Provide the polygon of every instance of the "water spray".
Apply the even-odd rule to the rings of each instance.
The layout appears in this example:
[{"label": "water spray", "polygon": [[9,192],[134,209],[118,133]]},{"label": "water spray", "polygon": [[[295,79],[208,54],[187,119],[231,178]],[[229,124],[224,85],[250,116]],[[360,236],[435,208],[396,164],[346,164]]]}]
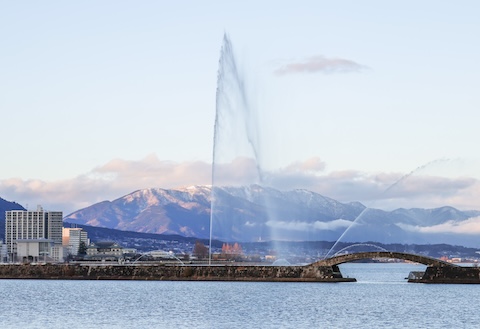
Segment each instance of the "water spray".
[{"label": "water spray", "polygon": [[[440,158],[442,159],[437,159],[429,162],[423,165],[418,167],[407,174],[404,175],[399,179],[392,184],[382,192],[381,192],[377,198],[377,200],[388,193],[392,190],[396,188],[399,184],[406,180],[416,173],[425,169],[433,165],[443,162],[450,161],[450,159],[444,158]],[[361,220],[368,211],[374,209],[371,207],[366,207],[353,221],[336,241],[327,253],[324,258],[325,259],[329,257],[329,256],[334,250],[337,245],[342,239],[350,230],[354,226],[358,224],[357,221]]]},{"label": "water spray", "polygon": [[[244,80],[239,71],[235,58],[232,44],[226,32],[223,38],[217,77],[216,107],[213,144],[212,167],[211,204],[209,242],[209,264],[211,264],[212,246],[212,241],[214,233],[213,227],[215,223],[218,197],[217,190],[221,184],[218,180],[217,166],[223,162],[227,161],[231,161],[240,156],[245,156],[242,153],[246,152],[252,155],[255,162],[257,181],[256,183],[260,183],[264,180],[259,160],[260,154],[259,150],[258,131],[257,127],[252,127],[252,119],[253,115],[252,106],[249,102],[247,94]],[[246,141],[247,145],[242,145],[240,140],[235,139],[235,133]],[[244,148],[239,150],[240,146]]]}]

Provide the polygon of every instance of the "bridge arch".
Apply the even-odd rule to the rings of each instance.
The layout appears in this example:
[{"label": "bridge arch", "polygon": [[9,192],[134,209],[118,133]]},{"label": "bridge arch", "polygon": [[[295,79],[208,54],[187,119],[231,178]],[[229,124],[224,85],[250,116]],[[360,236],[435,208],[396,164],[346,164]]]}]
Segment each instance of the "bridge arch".
[{"label": "bridge arch", "polygon": [[311,264],[311,266],[332,266],[354,261],[358,260],[376,258],[388,258],[405,260],[422,264],[429,266],[443,267],[446,266],[455,267],[459,266],[430,257],[408,253],[399,252],[379,251],[374,251],[372,252],[365,252],[353,253],[345,254],[321,260]]}]

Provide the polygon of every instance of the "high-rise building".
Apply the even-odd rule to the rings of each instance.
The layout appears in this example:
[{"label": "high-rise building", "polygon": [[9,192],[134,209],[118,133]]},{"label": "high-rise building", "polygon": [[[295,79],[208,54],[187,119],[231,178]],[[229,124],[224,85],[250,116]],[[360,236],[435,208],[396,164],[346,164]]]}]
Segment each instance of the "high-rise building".
[{"label": "high-rise building", "polygon": [[38,206],[36,211],[14,210],[6,211],[5,234],[5,241],[10,259],[15,260],[17,252],[16,240],[45,239],[52,240],[55,245],[62,245],[63,213],[60,211],[44,211],[42,207]]},{"label": "high-rise building", "polygon": [[87,232],[80,228],[63,228],[63,245],[69,249],[69,253],[74,256],[78,255],[78,253],[81,242],[85,243],[86,248],[90,243]]}]

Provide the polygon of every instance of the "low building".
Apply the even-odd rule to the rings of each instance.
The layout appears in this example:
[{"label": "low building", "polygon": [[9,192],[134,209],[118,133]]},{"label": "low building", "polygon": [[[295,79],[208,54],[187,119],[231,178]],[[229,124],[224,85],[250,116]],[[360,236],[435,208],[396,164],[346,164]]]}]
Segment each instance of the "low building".
[{"label": "low building", "polygon": [[86,258],[93,260],[99,260],[103,261],[107,260],[111,261],[123,259],[123,247],[117,243],[112,241],[104,241],[100,242],[92,243],[88,246],[86,251],[87,255]]},{"label": "low building", "polygon": [[29,263],[32,262],[64,262],[64,254],[65,254],[63,246],[56,244],[54,240],[50,239],[17,239],[16,244],[17,250],[15,258],[12,260],[15,262]]},{"label": "low building", "polygon": [[21,262],[25,263],[34,262],[50,262],[54,260],[51,256],[51,250],[54,245],[54,241],[50,239],[16,239],[16,259],[13,260],[16,262]]},{"label": "low building", "polygon": [[123,254],[135,254],[137,253],[137,249],[135,248],[123,248]]},{"label": "low building", "polygon": [[0,241],[0,263],[3,263],[8,262],[8,249],[6,243],[5,245],[1,239]]},{"label": "low building", "polygon": [[51,249],[50,255],[54,262],[64,262],[65,260],[65,256],[67,255],[67,251],[65,247],[61,245],[57,244],[54,244]]}]

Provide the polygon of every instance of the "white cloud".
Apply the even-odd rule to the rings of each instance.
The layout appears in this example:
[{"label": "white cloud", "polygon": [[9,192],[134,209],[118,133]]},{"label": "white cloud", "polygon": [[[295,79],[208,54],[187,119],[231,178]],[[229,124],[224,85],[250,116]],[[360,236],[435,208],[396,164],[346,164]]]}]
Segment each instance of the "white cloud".
[{"label": "white cloud", "polygon": [[299,172],[305,172],[310,173],[321,172],[325,170],[326,164],[320,158],[316,157],[312,157],[312,158],[306,160],[302,162],[298,161],[291,164],[287,166],[286,170],[288,171]]},{"label": "white cloud", "polygon": [[404,175],[399,173],[369,173],[352,170],[326,173],[322,172],[312,172],[305,170],[297,170],[298,166],[291,165],[266,175],[266,181],[268,185],[281,190],[296,189],[307,189],[343,202],[360,201],[369,207],[385,209],[408,208],[418,207],[423,208],[431,208],[449,205],[463,210],[474,209],[480,209],[480,180],[474,177],[451,177],[428,175],[429,172]]},{"label": "white cloud", "polygon": [[95,168],[89,172],[71,179],[54,181],[46,181],[35,179],[24,180],[16,178],[0,180],[0,196],[8,200],[17,202],[25,206],[34,207],[38,204],[42,204],[45,209],[56,210],[62,210],[66,214],[104,200],[112,200],[139,189],[153,187],[172,188],[190,185],[204,185],[211,184],[211,166],[203,162],[186,162],[180,163],[168,161],[161,161],[155,156],[151,155],[139,161],[132,161],[117,159],[111,161],[104,165]]},{"label": "white cloud", "polygon": [[[359,201],[372,208],[391,209],[402,207],[407,208],[419,207],[424,208],[431,208],[449,205],[463,210],[472,209],[480,210],[480,181],[472,177],[444,177],[415,174],[404,175],[397,173],[367,173],[353,170],[347,171],[325,172],[325,164],[320,158],[313,158],[300,162],[296,162],[272,172],[264,173],[264,184],[281,190],[306,189],[343,202]],[[202,161],[183,162],[161,161],[153,154],[141,160],[135,161],[115,159],[84,174],[67,180],[47,181],[36,179],[25,180],[17,178],[0,180],[0,197],[32,208],[39,204],[50,210],[62,210],[66,214],[104,200],[113,200],[139,189],[152,187],[163,188],[174,188],[195,185],[211,185],[211,165]],[[256,163],[252,159],[239,158],[230,163],[221,165],[216,169],[217,181],[218,185],[236,185],[255,182],[258,178]]]},{"label": "white cloud", "polygon": [[317,55],[319,56],[314,56],[302,61],[291,62],[283,65],[273,72],[278,75],[282,75],[300,73],[334,73],[357,72],[362,70],[366,68],[366,67],[357,63],[353,61],[341,58],[327,58],[321,55]]},{"label": "white cloud", "polygon": [[228,163],[218,164],[215,169],[215,183],[218,185],[247,185],[260,182],[259,171],[257,164],[252,158],[243,157],[239,157]]},{"label": "white cloud", "polygon": [[420,226],[410,225],[399,223],[396,225],[405,230],[413,232],[428,233],[453,233],[460,234],[475,235],[480,234],[480,217],[473,217],[466,220],[460,222],[450,221],[441,224],[430,226]]}]

